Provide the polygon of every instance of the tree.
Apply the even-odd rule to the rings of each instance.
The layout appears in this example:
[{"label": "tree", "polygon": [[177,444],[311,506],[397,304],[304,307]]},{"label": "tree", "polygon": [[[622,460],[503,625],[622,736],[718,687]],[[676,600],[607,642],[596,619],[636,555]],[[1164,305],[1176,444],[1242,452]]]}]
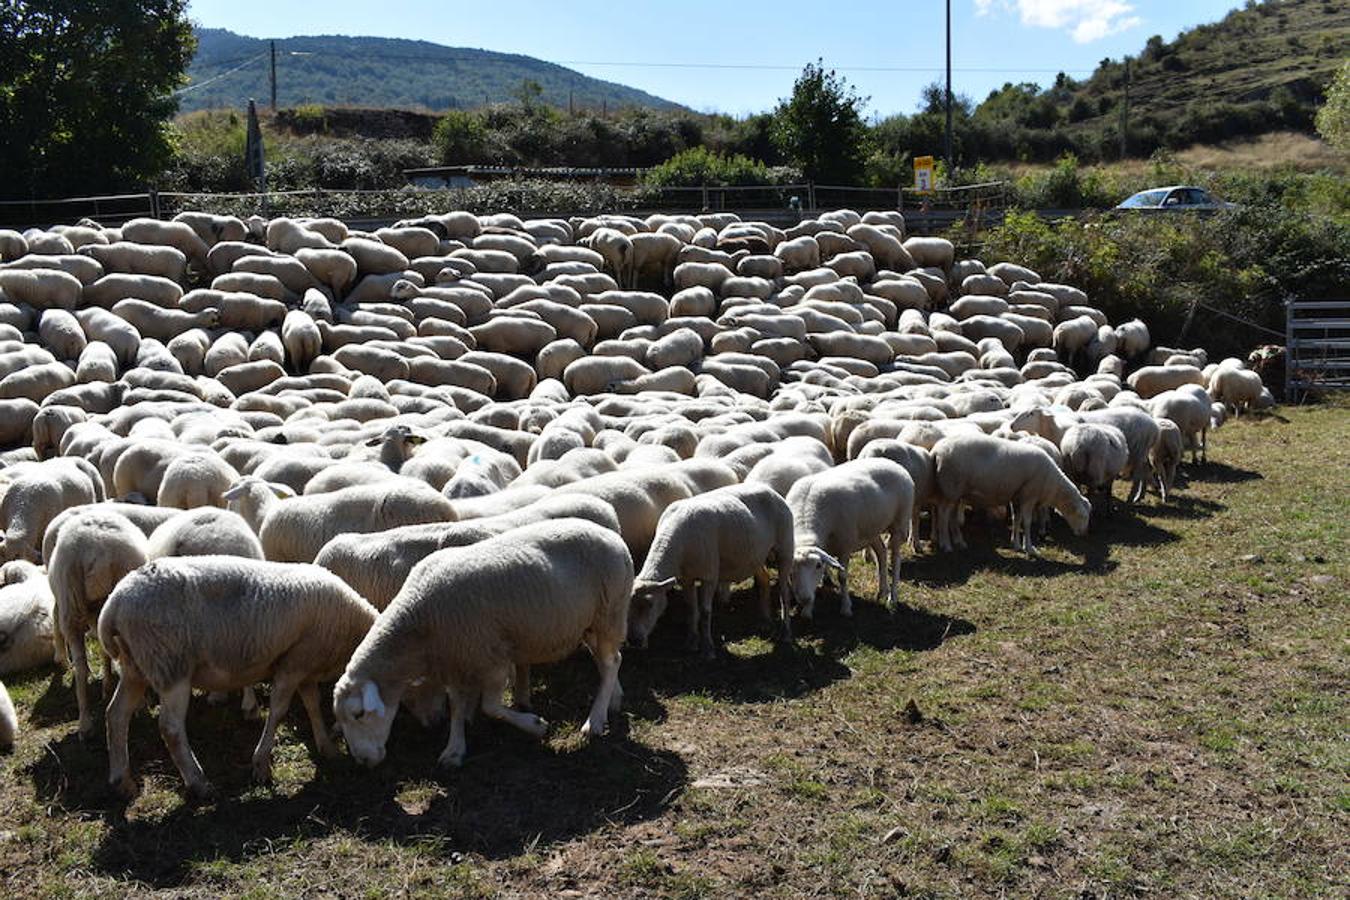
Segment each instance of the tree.
[{"label": "tree", "polygon": [[807,65],[795,83],[791,97],[780,101],[774,112],[774,142],[787,160],[801,169],[808,179],[818,182],[838,184],[856,184],[862,179],[867,150],[867,131],[861,111],[867,100],[856,93],[848,82],[832,70],[825,70],[819,62]]},{"label": "tree", "polygon": [[1341,67],[1327,90],[1325,103],[1315,117],[1317,130],[1328,144],[1344,153],[1350,153],[1350,62],[1346,62]]},{"label": "tree", "polygon": [[196,43],[186,13],[186,0],[9,0],[0,4],[0,171],[9,176],[0,181],[0,195],[36,197],[124,189],[138,186],[168,165],[174,153],[168,123],[178,104],[171,91],[181,85]]}]

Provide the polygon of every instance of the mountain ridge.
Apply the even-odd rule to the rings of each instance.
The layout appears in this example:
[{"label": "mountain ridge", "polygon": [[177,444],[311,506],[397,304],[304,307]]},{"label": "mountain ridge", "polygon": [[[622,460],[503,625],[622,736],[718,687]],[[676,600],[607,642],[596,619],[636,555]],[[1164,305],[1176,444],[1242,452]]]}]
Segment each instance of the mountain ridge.
[{"label": "mountain ridge", "polygon": [[199,47],[188,72],[190,82],[179,93],[180,111],[243,106],[249,98],[268,102],[270,41],[277,44],[278,106],[287,107],[311,104],[441,110],[469,108],[518,98],[526,81],[539,84],[539,101],[557,107],[596,108],[643,107],[657,109],[680,109],[679,104],[625,85],[591,77],[559,65],[525,55],[464,47],[452,47],[423,40],[342,35],[307,35],[273,39],[249,37],[225,29],[195,28]]}]

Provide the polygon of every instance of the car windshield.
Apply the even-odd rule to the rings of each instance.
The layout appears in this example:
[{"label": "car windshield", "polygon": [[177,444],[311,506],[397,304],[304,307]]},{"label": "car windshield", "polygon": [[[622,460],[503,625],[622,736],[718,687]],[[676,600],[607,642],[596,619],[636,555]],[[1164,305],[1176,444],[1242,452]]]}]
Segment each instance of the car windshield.
[{"label": "car windshield", "polygon": [[1138,193],[1125,200],[1120,206],[1125,208],[1154,207],[1159,206],[1167,192],[1166,190],[1151,190]]}]

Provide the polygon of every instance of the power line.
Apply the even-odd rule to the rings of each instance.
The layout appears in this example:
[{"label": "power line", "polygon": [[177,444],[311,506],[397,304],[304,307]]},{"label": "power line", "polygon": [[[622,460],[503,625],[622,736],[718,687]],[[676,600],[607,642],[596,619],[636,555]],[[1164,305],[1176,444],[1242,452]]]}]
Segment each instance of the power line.
[{"label": "power line", "polygon": [[222,79],[241,70],[251,63],[264,58],[267,54],[264,52],[247,60],[234,68],[226,71],[206,80],[181,88],[173,92],[174,96],[182,95],[206,86]]}]

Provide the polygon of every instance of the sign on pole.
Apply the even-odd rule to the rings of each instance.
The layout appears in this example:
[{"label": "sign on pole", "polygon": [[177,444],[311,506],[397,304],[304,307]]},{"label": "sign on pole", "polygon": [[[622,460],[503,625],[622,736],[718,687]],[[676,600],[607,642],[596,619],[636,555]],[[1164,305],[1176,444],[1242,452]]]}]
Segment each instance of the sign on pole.
[{"label": "sign on pole", "polygon": [[914,157],[913,163],[914,167],[914,189],[918,192],[928,193],[933,191],[935,183],[934,178],[934,158],[930,156]]}]

